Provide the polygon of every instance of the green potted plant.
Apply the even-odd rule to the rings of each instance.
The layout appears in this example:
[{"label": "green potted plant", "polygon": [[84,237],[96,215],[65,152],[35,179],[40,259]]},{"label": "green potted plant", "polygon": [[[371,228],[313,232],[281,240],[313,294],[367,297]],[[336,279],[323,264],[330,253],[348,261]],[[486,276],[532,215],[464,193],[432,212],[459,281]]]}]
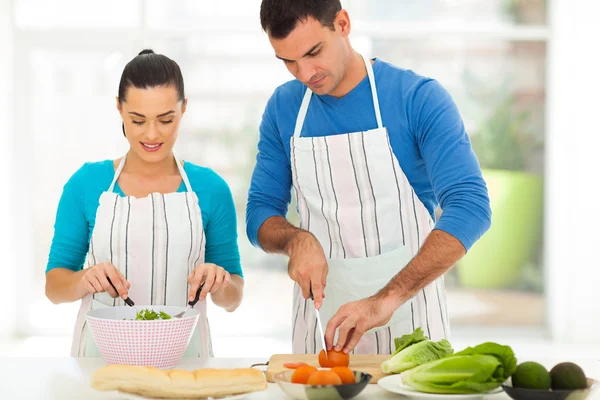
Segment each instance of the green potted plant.
[{"label": "green potted plant", "polygon": [[520,278],[536,253],[542,229],[543,191],[543,175],[528,171],[528,162],[533,152],[541,148],[541,141],[536,139],[530,128],[530,112],[516,111],[517,105],[513,95],[504,95],[489,116],[471,137],[472,145],[480,163],[489,193],[492,212],[492,226],[474,245],[458,264],[457,273],[460,285],[467,288],[502,289],[518,287]]},{"label": "green potted plant", "polygon": [[505,0],[502,4],[507,15],[511,18],[514,23],[528,25],[526,24],[545,25],[547,21],[547,0]]}]

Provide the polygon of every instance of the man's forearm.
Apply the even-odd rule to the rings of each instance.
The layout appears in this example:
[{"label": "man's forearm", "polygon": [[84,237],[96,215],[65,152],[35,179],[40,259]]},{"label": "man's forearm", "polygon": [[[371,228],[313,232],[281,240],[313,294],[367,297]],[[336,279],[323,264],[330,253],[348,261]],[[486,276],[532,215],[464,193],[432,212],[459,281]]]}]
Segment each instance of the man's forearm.
[{"label": "man's forearm", "polygon": [[267,219],[261,226],[258,232],[258,241],[263,250],[269,253],[274,253],[288,255],[290,254],[290,244],[296,235],[305,231],[294,226],[288,222],[285,218],[278,216],[274,216]]},{"label": "man's forearm", "polygon": [[446,272],[458,261],[465,255],[466,251],[461,242],[453,236],[441,230],[433,230],[426,240],[418,254],[410,261],[408,265],[397,274],[377,295],[392,302],[396,302],[398,307],[416,294],[420,290]]}]

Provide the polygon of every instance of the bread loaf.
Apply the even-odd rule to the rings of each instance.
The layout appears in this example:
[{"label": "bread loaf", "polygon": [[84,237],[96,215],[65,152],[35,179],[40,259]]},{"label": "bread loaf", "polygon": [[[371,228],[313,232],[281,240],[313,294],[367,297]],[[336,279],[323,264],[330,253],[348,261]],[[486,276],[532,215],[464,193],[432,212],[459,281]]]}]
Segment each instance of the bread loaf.
[{"label": "bread loaf", "polygon": [[266,379],[261,371],[251,368],[227,369],[199,369],[192,371],[177,369],[163,370],[152,367],[121,365],[108,365],[97,370],[93,375],[91,381],[92,388],[102,391],[111,391],[115,390],[155,398],[167,398],[193,399],[224,396],[265,390],[267,386]]}]

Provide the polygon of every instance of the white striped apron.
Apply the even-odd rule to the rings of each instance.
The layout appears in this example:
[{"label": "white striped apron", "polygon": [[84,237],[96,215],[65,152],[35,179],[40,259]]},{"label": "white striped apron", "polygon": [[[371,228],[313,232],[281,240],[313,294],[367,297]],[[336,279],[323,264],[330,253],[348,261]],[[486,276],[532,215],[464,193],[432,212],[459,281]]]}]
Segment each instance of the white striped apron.
[{"label": "white striped apron", "polygon": [[[130,282],[129,297],[138,305],[152,305],[187,306],[189,286],[187,280],[189,273],[199,264],[204,262],[205,242],[201,211],[196,193],[192,189],[186,173],[179,160],[175,159],[187,191],[163,194],[153,193],[143,198],[123,197],[112,191],[125,164],[126,157],[124,155],[115,173],[113,181],[107,191],[101,194],[86,262],[88,268],[103,262],[111,262]],[[82,300],[75,326],[71,355],[75,357],[101,356],[86,325],[85,314],[92,309],[125,305],[121,298],[114,299],[105,292],[92,295],[88,294]],[[198,323],[184,357],[213,357],[211,339],[206,310],[206,301],[196,303],[195,307],[200,313]]]},{"label": "white striped apron", "polygon": [[[327,257],[329,270],[325,295],[320,312],[324,327],[339,307],[348,302],[368,297],[376,293],[415,256],[434,226],[430,213],[419,199],[402,170],[391,148],[387,131],[382,122],[372,65],[368,59],[364,59],[368,75],[378,127],[369,131],[314,137],[300,137],[310,102],[312,92],[307,88],[297,119],[294,135],[291,139],[291,160],[293,181],[302,228],[314,234],[322,246]],[[419,326],[433,341],[449,337],[444,281],[442,276],[430,284],[397,310],[386,325],[368,331],[361,339],[353,352],[357,354],[391,354],[394,350],[394,338],[412,332]],[[318,353],[321,349],[312,301],[303,299],[300,287],[296,284],[294,288],[293,317],[293,353]]]}]

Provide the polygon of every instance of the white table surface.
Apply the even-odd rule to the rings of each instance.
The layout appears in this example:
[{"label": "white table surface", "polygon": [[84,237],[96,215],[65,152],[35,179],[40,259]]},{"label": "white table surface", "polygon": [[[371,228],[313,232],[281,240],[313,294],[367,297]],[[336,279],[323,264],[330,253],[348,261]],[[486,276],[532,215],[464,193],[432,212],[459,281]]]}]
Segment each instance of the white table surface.
[{"label": "white table surface", "polygon": [[[117,392],[100,392],[93,389],[89,386],[90,377],[95,370],[105,365],[101,358],[0,358],[0,399],[5,400],[29,399],[42,400],[62,400],[75,399],[98,400],[114,400],[122,398]],[[264,363],[267,359],[241,359],[215,358],[210,360],[184,359],[178,367],[183,369],[212,368],[229,368],[248,367],[256,363]],[[580,359],[571,359],[567,356],[562,359],[535,360],[550,368],[560,361],[572,361],[581,366],[589,377],[600,378],[600,362],[599,355],[590,354],[590,358]],[[404,396],[387,392],[376,384],[370,384],[355,400],[374,399],[408,399]],[[289,399],[277,384],[270,384],[266,391],[253,393],[243,398],[248,400],[267,399]],[[509,398],[504,392],[486,397],[486,400],[505,400]],[[588,400],[600,400],[600,391],[596,390]]]}]

